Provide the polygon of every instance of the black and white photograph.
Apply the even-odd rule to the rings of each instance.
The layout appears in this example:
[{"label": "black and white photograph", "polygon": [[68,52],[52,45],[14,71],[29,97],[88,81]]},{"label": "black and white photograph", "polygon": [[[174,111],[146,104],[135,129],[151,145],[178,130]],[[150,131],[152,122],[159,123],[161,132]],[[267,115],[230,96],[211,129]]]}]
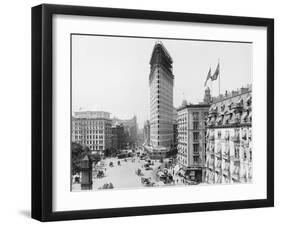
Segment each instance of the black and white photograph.
[{"label": "black and white photograph", "polygon": [[72,33],[70,37],[71,55],[70,59],[71,86],[71,161],[70,190],[74,192],[87,190],[156,188],[171,186],[215,186],[241,184],[253,183],[253,173],[252,166],[255,161],[255,150],[252,150],[252,107],[253,43],[244,41],[187,39],[158,37],[159,38],[94,34],[84,34]]}]

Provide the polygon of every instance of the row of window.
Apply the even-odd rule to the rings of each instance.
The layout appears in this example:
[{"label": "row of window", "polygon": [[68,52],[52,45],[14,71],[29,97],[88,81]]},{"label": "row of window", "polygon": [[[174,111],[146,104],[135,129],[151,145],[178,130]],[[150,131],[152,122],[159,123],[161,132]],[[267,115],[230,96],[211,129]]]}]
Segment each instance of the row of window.
[{"label": "row of window", "polygon": [[73,122],[74,125],[77,126],[89,125],[102,126],[105,124],[107,126],[111,126],[111,124],[109,123],[104,123],[104,121],[88,120],[84,121],[86,120],[81,120],[75,119]]},{"label": "row of window", "polygon": [[81,130],[73,130],[73,133],[76,134],[102,134],[105,132],[102,130],[85,130],[87,131]]}]

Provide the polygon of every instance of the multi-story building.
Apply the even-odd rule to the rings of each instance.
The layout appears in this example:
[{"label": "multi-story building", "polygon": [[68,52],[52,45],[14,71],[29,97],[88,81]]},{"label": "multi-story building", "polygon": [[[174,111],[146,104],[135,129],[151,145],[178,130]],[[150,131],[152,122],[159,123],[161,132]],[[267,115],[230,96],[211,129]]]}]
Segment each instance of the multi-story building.
[{"label": "multi-story building", "polygon": [[149,120],[146,120],[144,124],[143,132],[144,138],[144,145],[146,146],[150,146],[150,124]]},{"label": "multi-story building", "polygon": [[127,135],[126,141],[127,145],[130,145],[132,147],[136,145],[137,141],[137,131],[138,129],[137,124],[137,120],[136,116],[134,116],[130,119],[119,119],[115,117],[112,120],[114,125],[115,124],[122,124],[124,127],[125,134]]},{"label": "multi-story building", "polygon": [[121,150],[126,148],[126,135],[125,133],[123,124],[116,124],[112,126],[112,135],[111,139],[112,143],[112,148],[116,150]]},{"label": "multi-story building", "polygon": [[207,117],[210,105],[206,103],[194,104],[189,104],[185,101],[183,101],[182,106],[177,109],[178,115],[177,119],[178,123],[178,147],[177,162],[185,172],[185,175],[190,179],[201,183],[204,179],[205,171],[205,161],[206,157],[205,153],[206,143],[205,137],[206,131],[205,124]]},{"label": "multi-story building", "polygon": [[170,55],[164,46],[161,42],[157,42],[154,47],[151,57],[150,62],[150,73],[149,77],[150,97],[150,144],[151,142],[150,155],[154,158],[165,157],[167,153],[170,149],[173,141],[173,96],[174,76],[172,71],[172,67],[173,61]]},{"label": "multi-story building", "polygon": [[225,94],[213,99],[213,102],[210,108],[207,123],[207,132],[206,137],[207,141],[206,156],[207,154],[206,167],[206,182],[211,183],[238,183],[251,182],[252,178],[252,109],[251,105],[252,101],[251,96],[251,88],[250,86],[246,88],[242,88],[238,91],[234,91]]},{"label": "multi-story building", "polygon": [[177,150],[178,140],[178,131],[177,116],[177,109],[175,108],[173,108],[173,137],[172,144],[171,146],[172,150]]},{"label": "multi-story building", "polygon": [[140,147],[144,145],[144,135],[143,131],[144,133],[143,129],[138,129],[137,136],[137,146]]},{"label": "multi-story building", "polygon": [[88,146],[92,151],[103,151],[111,147],[111,131],[112,121],[110,118],[110,113],[101,111],[78,111],[80,112],[75,112],[72,118],[72,141]]}]

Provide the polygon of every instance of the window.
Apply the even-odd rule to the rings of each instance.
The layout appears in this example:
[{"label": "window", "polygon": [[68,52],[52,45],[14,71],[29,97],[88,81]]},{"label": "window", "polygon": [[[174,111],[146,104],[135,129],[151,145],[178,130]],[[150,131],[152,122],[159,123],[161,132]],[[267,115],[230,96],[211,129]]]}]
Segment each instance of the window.
[{"label": "window", "polygon": [[193,132],[193,141],[197,142],[199,139],[199,132]]},{"label": "window", "polygon": [[199,128],[199,122],[193,122],[193,129],[196,130]]},{"label": "window", "polygon": [[221,131],[219,130],[217,134],[219,140],[220,138],[221,140]]},{"label": "window", "polygon": [[248,160],[247,159],[247,153],[245,149],[244,151],[244,161]]},{"label": "window", "polygon": [[235,147],[235,158],[239,158],[239,147]]},{"label": "window", "polygon": [[193,160],[194,164],[198,164],[199,162],[199,156],[193,156]]},{"label": "window", "polygon": [[199,120],[199,112],[194,112],[192,114],[193,116],[193,120]]},{"label": "window", "polygon": [[198,154],[199,152],[199,144],[193,144],[193,152],[194,154]]},{"label": "window", "polygon": [[251,162],[252,160],[252,151],[250,149],[249,154],[250,155],[249,158]]},{"label": "window", "polygon": [[204,112],[204,119],[207,120],[208,116],[208,112]]}]

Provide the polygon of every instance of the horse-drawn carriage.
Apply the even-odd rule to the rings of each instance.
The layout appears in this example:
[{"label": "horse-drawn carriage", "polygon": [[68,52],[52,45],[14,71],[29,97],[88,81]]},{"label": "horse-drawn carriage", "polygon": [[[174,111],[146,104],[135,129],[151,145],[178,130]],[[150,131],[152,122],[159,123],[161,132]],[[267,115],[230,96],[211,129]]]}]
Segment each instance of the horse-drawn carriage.
[{"label": "horse-drawn carriage", "polygon": [[98,170],[97,177],[97,178],[101,178],[105,176],[104,171],[100,170]]},{"label": "horse-drawn carriage", "polygon": [[141,179],[141,183],[145,185],[146,186],[150,186],[148,187],[153,186],[155,185],[155,183],[151,181],[151,178],[147,178],[143,177]]},{"label": "horse-drawn carriage", "polygon": [[140,170],[142,169],[138,169],[137,168],[136,173],[138,176],[143,176],[144,175],[142,171]]}]

